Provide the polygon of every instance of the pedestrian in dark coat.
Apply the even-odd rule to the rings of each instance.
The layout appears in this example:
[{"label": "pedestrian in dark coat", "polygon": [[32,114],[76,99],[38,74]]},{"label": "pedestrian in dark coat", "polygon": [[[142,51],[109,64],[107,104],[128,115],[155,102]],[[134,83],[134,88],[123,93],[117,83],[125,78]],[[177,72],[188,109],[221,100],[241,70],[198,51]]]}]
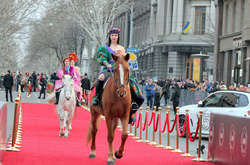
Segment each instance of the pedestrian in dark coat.
[{"label": "pedestrian in dark coat", "polygon": [[162,89],[162,93],[160,97],[161,100],[162,96],[164,96],[165,106],[167,106],[168,101],[170,93],[169,89],[170,87],[170,82],[168,81],[167,80]]},{"label": "pedestrian in dark coat", "polygon": [[36,92],[37,82],[37,76],[35,70],[32,74],[32,83],[33,91]]},{"label": "pedestrian in dark coat", "polygon": [[81,81],[81,86],[84,93],[86,94],[86,91],[89,90],[90,90],[90,85],[91,87],[90,81],[87,76],[87,72],[86,74],[85,72],[84,77]]},{"label": "pedestrian in dark coat", "polygon": [[45,100],[46,90],[47,82],[45,78],[45,75],[42,74],[41,76],[40,83],[39,83],[41,87],[40,94],[38,98],[40,99],[42,94],[44,94],[43,100],[44,98]]},{"label": "pedestrian in dark coat", "polygon": [[160,106],[160,102],[161,88],[157,83],[158,82],[154,82],[154,87],[155,85],[154,92],[155,92],[154,97],[154,106],[156,106],[156,110],[158,111],[158,109]]},{"label": "pedestrian in dark coat", "polygon": [[11,102],[13,102],[12,93],[12,87],[14,82],[13,81],[13,76],[12,78],[11,73],[9,69],[8,72],[4,77],[4,80],[3,84],[5,88],[6,96],[6,100],[8,103],[8,91],[10,95],[10,97]]},{"label": "pedestrian in dark coat", "polygon": [[174,112],[176,115],[176,107],[180,106],[179,105],[180,91],[180,89],[177,83],[175,85],[174,83],[174,88],[171,99],[173,106]]}]

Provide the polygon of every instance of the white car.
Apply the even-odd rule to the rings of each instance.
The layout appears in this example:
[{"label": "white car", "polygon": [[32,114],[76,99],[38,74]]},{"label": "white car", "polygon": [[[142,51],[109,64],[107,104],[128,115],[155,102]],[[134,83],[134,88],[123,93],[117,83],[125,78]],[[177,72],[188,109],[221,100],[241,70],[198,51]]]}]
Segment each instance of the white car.
[{"label": "white car", "polygon": [[209,95],[202,101],[201,101],[197,104],[184,106],[180,108],[179,113],[180,117],[180,125],[181,129],[184,123],[187,108],[189,110],[190,122],[190,130],[192,134],[194,134],[196,130],[198,118],[199,118],[200,110],[204,111],[203,112],[202,125],[202,135],[205,136],[209,135],[209,131],[210,113],[212,112],[214,113],[227,114],[235,116],[241,116],[250,117],[250,93],[241,92],[235,91],[218,91]]}]

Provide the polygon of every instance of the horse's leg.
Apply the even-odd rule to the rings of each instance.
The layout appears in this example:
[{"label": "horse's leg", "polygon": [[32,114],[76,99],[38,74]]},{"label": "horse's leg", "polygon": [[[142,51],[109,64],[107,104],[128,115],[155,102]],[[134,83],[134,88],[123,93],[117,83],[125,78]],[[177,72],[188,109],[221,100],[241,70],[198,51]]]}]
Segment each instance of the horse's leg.
[{"label": "horse's leg", "polygon": [[122,133],[121,140],[121,144],[118,151],[116,151],[115,156],[115,157],[119,159],[122,158],[125,144],[126,141],[128,136],[128,119],[123,118],[122,120],[121,118],[122,128]]},{"label": "horse's leg", "polygon": [[64,119],[59,118],[60,122],[60,132],[59,136],[61,137],[64,136]]},{"label": "horse's leg", "polygon": [[75,107],[74,107],[72,111],[69,115],[69,130],[72,130],[72,120],[74,115]]},{"label": "horse's leg", "polygon": [[59,135],[60,137],[64,136],[64,118],[62,114],[63,113],[59,113],[62,112],[61,107],[59,106],[57,106],[57,109],[58,117],[60,121],[60,131]]},{"label": "horse's leg", "polygon": [[115,136],[115,131],[117,127],[118,123],[118,119],[114,119],[112,123],[112,124],[113,135]]},{"label": "horse's leg", "polygon": [[92,125],[91,134],[92,138],[91,147],[91,151],[89,157],[91,158],[95,158],[96,156],[96,135],[100,122],[100,114],[98,113],[93,110],[93,112],[91,112],[91,127]]},{"label": "horse's leg", "polygon": [[108,155],[108,159],[107,164],[109,165],[113,165],[115,161],[114,157],[113,146],[114,133],[113,130],[113,121],[110,117],[109,119],[106,115],[106,122],[108,133],[108,146],[109,150]]},{"label": "horse's leg", "polygon": [[69,123],[69,112],[68,111],[64,111],[64,121],[65,135],[63,136],[68,137],[69,133],[68,131]]}]

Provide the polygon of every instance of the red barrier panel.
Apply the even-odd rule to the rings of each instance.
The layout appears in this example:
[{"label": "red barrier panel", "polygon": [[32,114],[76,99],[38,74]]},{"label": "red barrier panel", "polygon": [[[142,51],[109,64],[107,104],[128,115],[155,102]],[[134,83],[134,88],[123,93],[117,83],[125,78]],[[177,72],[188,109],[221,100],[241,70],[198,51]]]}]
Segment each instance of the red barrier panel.
[{"label": "red barrier panel", "polygon": [[7,124],[6,126],[7,122],[7,105],[6,103],[1,105],[0,106],[0,164],[1,164],[3,157],[3,153],[5,153],[1,150],[4,149],[6,148],[6,134],[7,130],[6,132]]},{"label": "red barrier panel", "polygon": [[210,123],[209,139],[208,150],[208,158],[216,162],[216,164],[227,165],[233,165],[240,164],[245,165],[250,164],[250,159],[249,161],[250,155],[250,118],[236,117],[231,116],[227,115],[217,114],[211,114]]}]

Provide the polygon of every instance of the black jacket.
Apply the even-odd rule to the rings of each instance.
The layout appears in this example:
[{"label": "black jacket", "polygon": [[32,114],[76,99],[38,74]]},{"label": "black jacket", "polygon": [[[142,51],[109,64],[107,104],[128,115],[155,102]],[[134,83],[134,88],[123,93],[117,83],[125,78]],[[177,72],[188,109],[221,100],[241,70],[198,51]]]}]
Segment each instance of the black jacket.
[{"label": "black jacket", "polygon": [[90,81],[88,78],[83,78],[81,81],[81,86],[83,90],[90,90],[90,84],[91,86]]},{"label": "black jacket", "polygon": [[174,90],[172,94],[171,101],[173,101],[173,104],[179,104],[180,90],[180,88],[178,87],[174,87]]},{"label": "black jacket", "polygon": [[5,88],[11,88],[13,85],[13,78],[10,74],[6,74],[4,77],[4,81],[3,84]]}]

